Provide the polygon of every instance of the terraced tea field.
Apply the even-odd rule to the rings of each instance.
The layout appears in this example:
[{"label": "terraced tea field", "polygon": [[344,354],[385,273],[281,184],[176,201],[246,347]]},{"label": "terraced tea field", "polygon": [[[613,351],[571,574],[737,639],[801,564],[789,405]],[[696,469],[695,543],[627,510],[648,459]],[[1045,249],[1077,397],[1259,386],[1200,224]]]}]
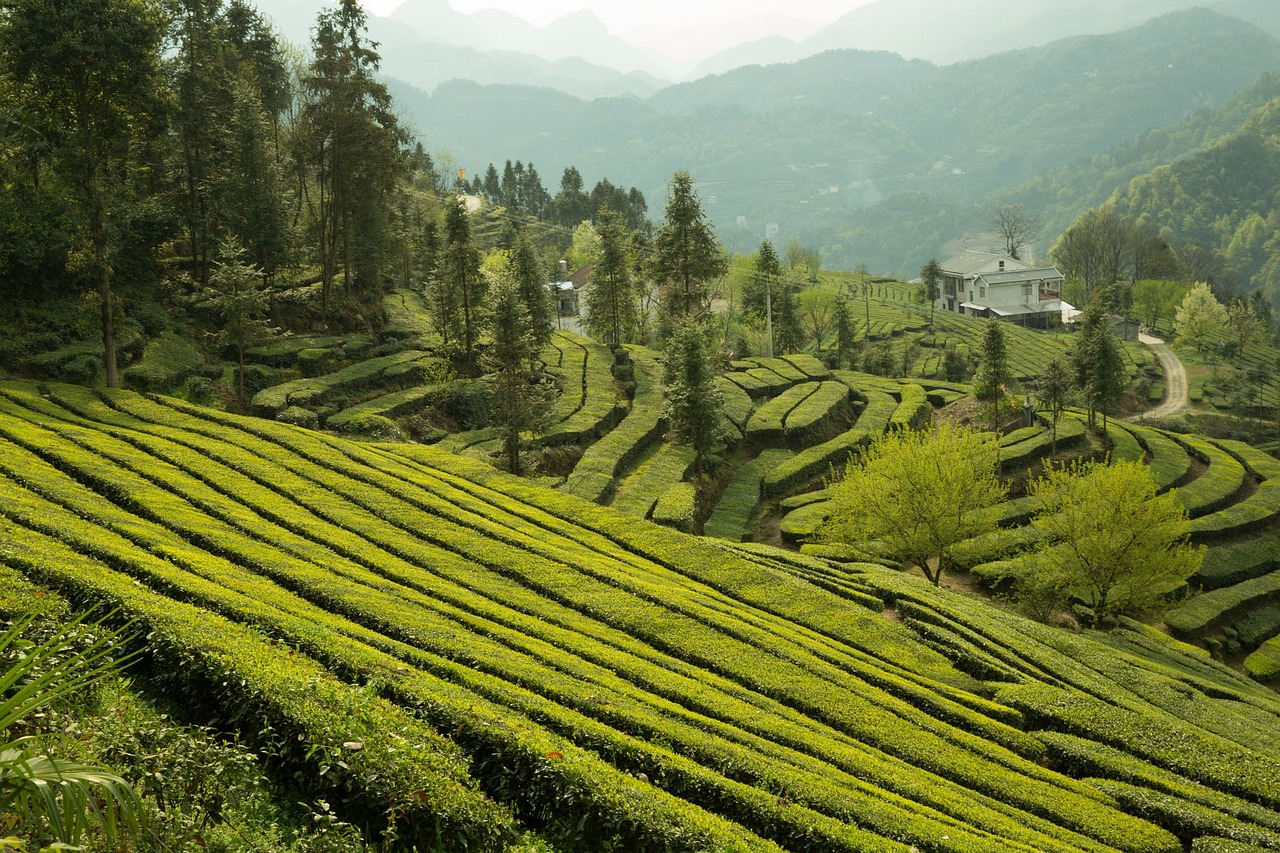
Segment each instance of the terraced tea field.
[{"label": "terraced tea field", "polygon": [[[788,552],[690,537],[423,445],[354,443],[267,420],[242,419],[165,398],[0,382],[0,564],[83,603],[110,601],[145,630],[153,680],[203,716],[237,728],[252,742],[267,731],[281,772],[302,774],[322,790],[343,816],[377,830],[391,820],[403,848],[500,849],[519,827],[534,827],[562,850],[1126,851],[1280,849],[1280,698],[1200,651],[1136,624],[1104,636],[1070,633],[1029,622],[981,601],[949,594],[873,564],[840,564]],[[1221,465],[1224,481],[1198,496],[1202,536],[1226,531],[1226,514],[1271,484],[1259,461],[1239,456],[1241,490],[1222,499],[1237,468],[1204,447],[1208,472]],[[891,419],[914,395],[903,387],[892,409],[867,389],[862,419],[877,401]],[[1266,510],[1236,510],[1240,523],[1263,523]]]}]

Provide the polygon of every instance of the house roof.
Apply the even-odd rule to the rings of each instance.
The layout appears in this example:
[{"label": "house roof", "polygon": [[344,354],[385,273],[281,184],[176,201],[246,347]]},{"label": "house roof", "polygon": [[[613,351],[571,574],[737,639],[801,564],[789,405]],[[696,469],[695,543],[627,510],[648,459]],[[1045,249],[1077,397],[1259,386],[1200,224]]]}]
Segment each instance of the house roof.
[{"label": "house roof", "polygon": [[1021,263],[1005,255],[967,250],[960,254],[953,256],[940,265],[944,272],[964,277],[970,275],[982,267],[995,261],[1004,260],[1008,262]]},{"label": "house roof", "polygon": [[978,276],[990,285],[994,285],[1053,279],[1059,280],[1063,279],[1062,273],[1055,267],[1051,267],[1020,269],[1022,270],[1007,270],[998,272],[984,273]]}]

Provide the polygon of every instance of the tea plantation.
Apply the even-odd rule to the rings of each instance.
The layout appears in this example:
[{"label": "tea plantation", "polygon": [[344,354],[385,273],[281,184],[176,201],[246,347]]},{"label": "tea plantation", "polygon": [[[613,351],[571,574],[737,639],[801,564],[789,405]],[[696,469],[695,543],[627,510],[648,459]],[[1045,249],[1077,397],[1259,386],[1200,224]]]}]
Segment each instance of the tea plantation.
[{"label": "tea plantation", "polygon": [[[658,443],[653,409],[594,395],[592,349],[565,345],[564,375],[588,377],[563,427],[632,437],[603,459],[585,452],[559,491],[502,474],[486,463],[420,444],[361,444],[277,422],[228,415],[160,396],[0,382],[0,564],[80,603],[110,602],[148,638],[147,681],[257,745],[280,772],[304,779],[340,811],[398,849],[498,850],[529,827],[563,850],[1242,851],[1280,849],[1280,697],[1198,649],[1133,622],[1105,635],[1061,631],[871,563],[834,562],[770,547],[688,536],[572,494],[606,478],[605,500],[662,503],[655,482],[679,482],[680,454]],[[821,477],[817,457],[856,445],[860,434],[919,419],[951,389],[826,373],[814,359],[744,363],[735,426],[782,440],[724,489],[724,530],[759,493],[783,494]],[[1191,637],[1231,618],[1250,594],[1263,601],[1276,564],[1264,545],[1240,545],[1278,513],[1276,465],[1246,447],[1118,427],[1116,446],[1151,457],[1194,509],[1197,536],[1215,547],[1205,570],[1234,595],[1176,628]],[[653,398],[638,352],[635,400]],[[1035,458],[1042,429],[1010,444]]]}]

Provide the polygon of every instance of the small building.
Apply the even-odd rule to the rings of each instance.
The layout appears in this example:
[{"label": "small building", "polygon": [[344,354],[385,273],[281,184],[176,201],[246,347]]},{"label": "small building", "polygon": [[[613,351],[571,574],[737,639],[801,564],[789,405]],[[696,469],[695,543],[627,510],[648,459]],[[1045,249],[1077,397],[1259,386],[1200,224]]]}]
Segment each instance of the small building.
[{"label": "small building", "polygon": [[562,260],[560,274],[549,286],[556,301],[558,315],[562,317],[579,316],[581,305],[580,293],[588,282],[591,271],[591,265],[584,266],[571,275],[567,275],[567,268]]},{"label": "small building", "polygon": [[1074,310],[1072,306],[1062,300],[1063,274],[1055,267],[1035,267],[1006,255],[972,251],[966,251],[940,264],[943,275],[939,298],[935,303],[935,308],[978,317],[996,317],[1022,326],[1047,328],[1061,324],[1064,312]]}]

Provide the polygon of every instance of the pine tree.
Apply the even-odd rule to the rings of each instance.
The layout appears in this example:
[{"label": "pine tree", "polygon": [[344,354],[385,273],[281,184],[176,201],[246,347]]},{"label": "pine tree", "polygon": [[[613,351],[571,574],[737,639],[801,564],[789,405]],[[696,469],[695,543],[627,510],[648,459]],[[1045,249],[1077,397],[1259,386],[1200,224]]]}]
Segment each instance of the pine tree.
[{"label": "pine tree", "polygon": [[488,290],[488,312],[487,323],[492,343],[485,355],[486,366],[493,374],[492,380],[494,388],[493,407],[495,418],[501,426],[509,471],[514,474],[521,474],[520,443],[522,432],[538,432],[545,427],[552,397],[546,384],[534,377],[529,368],[540,349],[536,341],[535,329],[512,263],[507,261],[492,275]]},{"label": "pine tree", "polygon": [[348,290],[363,291],[379,282],[389,232],[389,204],[397,179],[404,174],[405,160],[400,149],[409,139],[398,123],[387,87],[376,78],[381,58],[365,36],[367,16],[356,0],[342,0],[336,8],[321,12],[313,35],[313,59],[302,81],[307,98],[302,109],[299,139],[305,161],[314,171],[315,195],[312,199],[321,265],[323,317],[329,316],[333,283],[340,266]]},{"label": "pine tree", "polygon": [[943,275],[940,265],[936,259],[931,259],[921,268],[921,278],[924,299],[928,302],[930,311],[930,327],[932,328],[934,321],[934,313],[936,302],[940,297],[940,287]]},{"label": "pine tree", "polygon": [[717,430],[723,404],[723,395],[715,381],[716,374],[712,346],[715,337],[701,320],[685,317],[675,324],[664,355],[664,381],[665,413],[671,426],[671,431],[681,443],[692,445],[695,453],[694,473],[696,490],[702,495],[706,457],[717,437]]},{"label": "pine tree", "polygon": [[1103,412],[1103,429],[1106,429],[1106,407],[1118,397],[1126,385],[1126,377],[1121,349],[1113,330],[1106,291],[1099,291],[1090,299],[1080,317],[1078,335],[1072,354],[1074,370],[1074,383],[1087,409],[1089,427],[1096,428],[1096,412]]},{"label": "pine tree", "polygon": [[437,303],[454,320],[447,328],[447,339],[459,341],[462,348],[462,362],[459,372],[471,377],[478,375],[476,348],[480,330],[480,311],[486,287],[485,279],[480,272],[480,253],[473,244],[469,217],[465,199],[459,195],[447,206],[444,241],[437,265],[438,293]]},{"label": "pine tree", "polygon": [[728,268],[728,261],[704,215],[690,174],[684,170],[675,174],[670,184],[664,222],[658,229],[654,243],[652,271],[661,293],[660,326],[664,331],[673,330],[676,324],[687,317],[700,318],[710,310],[711,281],[724,275]]},{"label": "pine tree", "polygon": [[541,351],[550,342],[553,329],[554,306],[547,285],[547,277],[525,232],[521,230],[517,233],[512,251],[511,274],[517,284],[521,300],[528,312],[532,342],[530,357],[530,369],[532,369]]},{"label": "pine tree", "polygon": [[1037,395],[1044,406],[1051,413],[1052,436],[1051,453],[1056,454],[1056,444],[1058,425],[1060,414],[1069,402],[1073,388],[1071,369],[1063,357],[1055,356],[1049,361],[1037,384]]},{"label": "pine tree", "polygon": [[981,361],[974,382],[974,394],[978,399],[991,401],[993,431],[999,431],[1000,403],[1006,391],[1006,387],[1012,376],[1008,363],[1008,353],[1003,324],[995,318],[990,318],[984,328],[981,343]]},{"label": "pine tree", "polygon": [[630,259],[627,252],[628,236],[620,215],[606,205],[600,212],[597,229],[601,245],[599,259],[593,269],[585,291],[586,312],[585,325],[590,334],[606,343],[617,346],[629,340],[635,324],[636,300],[632,284]]},{"label": "pine tree", "polygon": [[834,320],[836,344],[836,367],[841,368],[846,368],[850,366],[857,346],[851,311],[847,299],[841,295],[836,298],[834,309]]}]

